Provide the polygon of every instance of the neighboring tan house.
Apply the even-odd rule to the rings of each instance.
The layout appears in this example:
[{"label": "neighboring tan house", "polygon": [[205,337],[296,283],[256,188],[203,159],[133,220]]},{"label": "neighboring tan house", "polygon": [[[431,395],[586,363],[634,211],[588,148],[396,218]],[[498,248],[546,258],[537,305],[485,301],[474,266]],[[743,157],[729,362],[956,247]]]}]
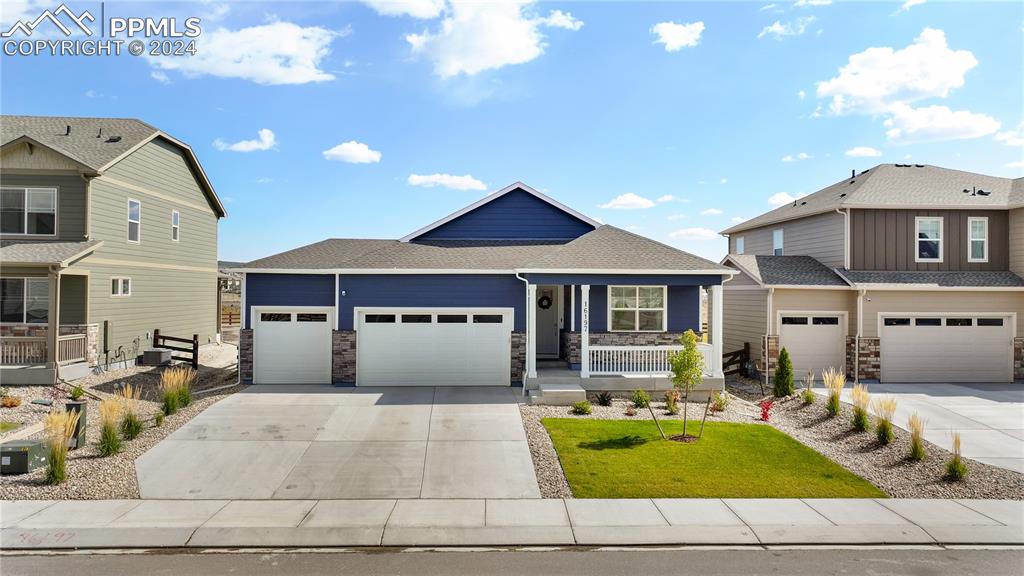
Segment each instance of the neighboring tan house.
[{"label": "neighboring tan house", "polygon": [[742,272],[725,285],[725,336],[727,352],[748,343],[762,372],[772,373],[780,347],[785,347],[792,357],[797,377],[832,366],[854,377],[885,382],[1010,382],[1024,375],[1024,178],[1013,180],[931,166],[882,164],[723,231],[729,239],[729,254],[723,262]]},{"label": "neighboring tan house", "polygon": [[61,378],[81,377],[95,365],[134,360],[149,345],[154,330],[183,338],[198,334],[202,344],[216,340],[217,310],[217,225],[226,212],[190,147],[142,121],[129,119],[15,116],[0,116],[0,210],[3,219],[0,228],[0,367],[5,384],[52,382],[59,366]]},{"label": "neighboring tan house", "polygon": [[706,383],[722,387],[721,284],[734,270],[643,237],[595,221],[518,182],[399,240],[331,239],[251,262],[233,271],[244,273],[242,288],[243,324],[240,339],[240,378],[257,383],[333,383],[364,386],[401,385],[525,385],[545,402],[582,398],[584,389],[670,388],[668,356],[685,330],[700,331],[702,286],[711,290],[711,344],[699,344],[706,359]]}]

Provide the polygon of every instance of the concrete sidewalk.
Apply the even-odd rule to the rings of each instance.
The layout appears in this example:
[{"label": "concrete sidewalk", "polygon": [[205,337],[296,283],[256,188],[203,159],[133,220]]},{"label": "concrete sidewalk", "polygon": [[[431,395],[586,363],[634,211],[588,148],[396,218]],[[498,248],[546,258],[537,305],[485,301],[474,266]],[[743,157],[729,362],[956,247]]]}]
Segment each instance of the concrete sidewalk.
[{"label": "concrete sidewalk", "polygon": [[0,501],[0,546],[3,550],[77,548],[147,548],[439,546],[540,546],[668,544],[679,545],[756,545],[1003,544],[1024,545],[1024,501],[974,500],[819,499],[684,499],[556,500],[521,499],[395,500],[367,500],[184,501],[178,500],[46,501]]}]

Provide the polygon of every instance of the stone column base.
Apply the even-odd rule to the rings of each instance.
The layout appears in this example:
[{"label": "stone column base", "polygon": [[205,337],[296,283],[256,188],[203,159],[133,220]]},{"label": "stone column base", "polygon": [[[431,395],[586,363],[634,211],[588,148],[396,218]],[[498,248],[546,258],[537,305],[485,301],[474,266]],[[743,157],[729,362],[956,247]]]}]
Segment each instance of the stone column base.
[{"label": "stone column base", "polygon": [[1013,376],[1015,380],[1024,380],[1024,337],[1019,337],[1014,339],[1014,372]]},{"label": "stone column base", "polygon": [[253,329],[240,329],[239,334],[238,357],[238,366],[239,382],[249,384],[253,381]]},{"label": "stone column base", "polygon": [[332,336],[332,384],[355,385],[356,379],[356,345],[357,339],[355,330],[334,330]]},{"label": "stone column base", "polygon": [[511,332],[510,356],[511,355],[510,383],[514,385],[518,385],[522,383],[526,370],[526,359],[527,355],[526,344],[526,335],[522,332]]},{"label": "stone column base", "polygon": [[859,380],[880,380],[880,338],[870,337],[861,337],[859,349],[859,373],[855,365],[858,361],[857,352],[857,337],[847,337],[847,377]]}]

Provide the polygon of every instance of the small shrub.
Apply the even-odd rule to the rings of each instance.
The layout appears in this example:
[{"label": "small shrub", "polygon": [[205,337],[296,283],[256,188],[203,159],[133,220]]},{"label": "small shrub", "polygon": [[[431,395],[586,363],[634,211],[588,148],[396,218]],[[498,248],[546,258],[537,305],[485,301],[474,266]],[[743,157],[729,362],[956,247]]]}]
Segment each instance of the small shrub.
[{"label": "small shrub", "polygon": [[75,385],[69,393],[69,397],[74,401],[80,401],[83,396],[84,398],[85,392],[81,386]]},{"label": "small shrub", "polygon": [[589,415],[592,413],[592,409],[591,404],[587,401],[580,401],[573,404],[571,410],[572,414],[577,415]]},{"label": "small shrub", "polygon": [[163,425],[165,416],[162,412],[160,412],[155,415],[154,420],[154,426],[156,427],[160,427]]},{"label": "small shrub", "polygon": [[846,374],[833,368],[829,368],[822,373],[823,380],[828,392],[828,398],[826,406],[826,410],[831,417],[835,417],[840,413],[841,399],[841,395],[846,382]]},{"label": "small shrub", "polygon": [[632,402],[635,408],[645,408],[649,406],[650,402],[650,397],[647,392],[641,389],[635,389],[632,394]]},{"label": "small shrub", "polygon": [[21,405],[22,401],[20,397],[11,395],[7,395],[0,398],[0,407],[7,408],[15,408]]},{"label": "small shrub", "polygon": [[630,406],[628,406],[625,411],[625,415],[631,417],[636,415],[636,411],[634,407]]},{"label": "small shrub", "polygon": [[925,427],[925,421],[915,412],[908,418],[908,427],[911,433],[911,443],[909,456],[912,460],[919,461],[923,461],[927,455],[923,440],[923,434]]},{"label": "small shrub", "polygon": [[873,409],[878,420],[876,424],[876,437],[880,445],[887,445],[891,443],[894,438],[894,431],[892,422],[897,406],[897,400],[891,397],[875,399],[872,404]]},{"label": "small shrub", "polygon": [[946,464],[946,479],[953,481],[961,481],[967,478],[968,473],[968,469],[962,458],[961,451],[961,434],[958,432],[952,434],[952,444],[953,442],[952,452],[953,456]]},{"label": "small shrub", "polygon": [[597,403],[601,406],[607,407],[612,405],[613,397],[612,393],[605,391],[597,393],[596,397]]},{"label": "small shrub", "polygon": [[865,385],[858,384],[853,387],[852,392],[853,415],[852,420],[852,424],[854,429],[861,432],[865,431],[869,428],[870,422],[868,412],[868,408],[870,404],[870,395]]},{"label": "small shrub", "polygon": [[801,399],[804,405],[812,405],[816,400],[816,395],[814,392],[814,372],[810,369],[804,380],[804,387],[800,393]]},{"label": "small shrub", "polygon": [[80,416],[79,412],[59,412],[55,411],[49,413],[44,420],[44,424],[47,452],[47,460],[46,483],[53,485],[63,483],[67,477],[66,463],[68,450],[68,442],[74,433]]},{"label": "small shrub", "polygon": [[117,399],[109,398],[101,402],[99,407],[101,427],[99,441],[97,445],[101,456],[108,456],[116,454],[121,450],[122,444],[122,440],[118,430],[121,410],[121,404]]},{"label": "small shrub", "polygon": [[774,400],[770,399],[762,400],[760,404],[761,414],[761,421],[768,422],[770,418],[770,412],[774,404]]},{"label": "small shrub", "polygon": [[664,396],[666,405],[666,411],[671,415],[677,415],[680,411],[678,403],[680,396],[678,390],[673,389],[665,392]]},{"label": "small shrub", "polygon": [[728,407],[730,403],[730,397],[727,392],[721,391],[715,391],[712,396],[711,407],[711,411],[717,413],[724,412]]},{"label": "small shrub", "polygon": [[773,380],[773,395],[778,398],[789,396],[794,393],[793,372],[793,366],[788,352],[784,346],[780,351],[778,361]]},{"label": "small shrub", "polygon": [[5,397],[9,395],[9,391],[7,387],[0,386],[0,398]]}]

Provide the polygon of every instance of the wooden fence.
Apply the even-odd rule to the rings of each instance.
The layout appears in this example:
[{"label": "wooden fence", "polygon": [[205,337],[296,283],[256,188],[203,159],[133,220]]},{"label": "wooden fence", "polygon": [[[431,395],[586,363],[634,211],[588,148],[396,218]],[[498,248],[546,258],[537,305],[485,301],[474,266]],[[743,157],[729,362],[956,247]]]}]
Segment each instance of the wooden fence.
[{"label": "wooden fence", "polygon": [[[193,369],[198,370],[199,364],[199,338],[198,334],[194,334],[191,339],[161,335],[159,329],[155,329],[153,339],[153,347],[167,349],[185,354],[189,356],[177,355],[172,354],[171,358],[177,360],[189,362]],[[191,347],[176,346],[167,342],[190,344]]]},{"label": "wooden fence", "polygon": [[722,358],[724,374],[729,375],[738,373],[746,377],[746,367],[750,357],[750,343],[744,343],[744,347],[740,350],[724,353]]}]

